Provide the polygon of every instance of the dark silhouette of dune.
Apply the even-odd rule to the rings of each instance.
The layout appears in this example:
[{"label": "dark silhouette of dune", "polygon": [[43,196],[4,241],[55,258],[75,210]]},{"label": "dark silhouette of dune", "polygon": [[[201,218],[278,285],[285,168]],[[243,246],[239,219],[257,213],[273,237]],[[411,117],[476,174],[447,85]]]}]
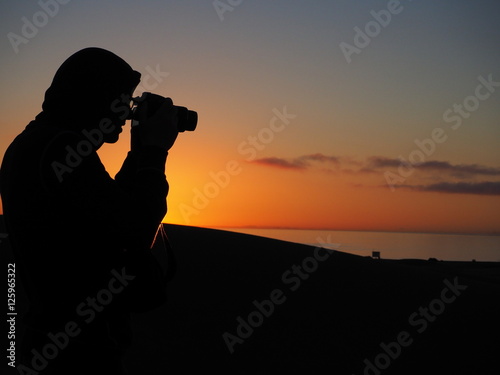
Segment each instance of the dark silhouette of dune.
[{"label": "dark silhouette of dune", "polygon": [[[167,287],[168,300],[166,305],[151,312],[133,315],[134,342],[126,361],[131,374],[185,374],[211,370],[231,374],[268,374],[287,373],[320,374],[493,374],[498,372],[497,360],[500,349],[500,275],[500,263],[449,262],[418,260],[379,260],[282,241],[224,231],[176,225],[164,225],[176,257],[177,273]],[[24,308],[20,295],[19,309]]]},{"label": "dark silhouette of dune", "polygon": [[[315,256],[325,258],[326,251],[303,245],[230,232],[166,224],[165,228],[173,247],[177,261],[177,275],[168,287],[169,300],[166,306],[156,311],[134,317],[137,339],[128,365],[138,369],[147,364],[153,368],[172,369],[180,373],[213,368],[223,373],[244,374],[308,373],[349,374],[436,374],[494,373],[500,347],[498,336],[500,329],[500,263],[438,262],[418,260],[376,260],[334,251],[328,258],[314,262]],[[382,345],[393,350],[389,365],[384,369],[366,367],[379,356],[378,364],[385,366]],[[405,343],[413,342],[399,350],[391,345],[403,331],[409,334]],[[233,354],[222,336],[226,333],[242,340],[232,346]],[[264,300],[271,301],[273,295],[279,303],[266,310],[262,306]],[[453,293],[448,285],[466,289]],[[159,374],[163,371],[156,370],[148,373]]]}]

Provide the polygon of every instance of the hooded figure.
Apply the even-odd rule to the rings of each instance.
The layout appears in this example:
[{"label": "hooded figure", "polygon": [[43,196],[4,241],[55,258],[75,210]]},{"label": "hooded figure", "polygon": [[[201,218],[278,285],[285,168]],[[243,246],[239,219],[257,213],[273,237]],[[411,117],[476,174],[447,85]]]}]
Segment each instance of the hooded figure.
[{"label": "hooded figure", "polygon": [[[167,182],[165,175],[165,164],[169,146],[163,147],[141,142],[129,152],[120,171],[113,180],[107,173],[95,151],[103,144],[116,142],[128,115],[130,98],[141,76],[115,54],[99,48],[87,48],[72,55],[61,65],[45,95],[43,110],[10,145],[3,159],[0,179],[5,222],[18,267],[18,274],[26,290],[30,305],[24,321],[28,328],[20,350],[21,368],[28,374],[30,369],[42,374],[87,374],[94,373],[121,374],[121,358],[130,340],[128,317],[130,312],[153,309],[165,301],[162,271],[148,250],[166,211]],[[164,113],[171,113],[171,101],[166,104]],[[58,340],[57,353],[53,352],[55,336]],[[176,135],[170,135],[168,145],[173,144]],[[142,135],[132,134],[133,139]]]},{"label": "hooded figure", "polygon": [[[42,106],[43,111],[37,118],[51,122],[67,129],[79,130],[93,126],[105,117],[117,121],[119,113],[113,112],[112,102],[117,99],[121,101],[121,95],[125,95],[129,101],[133,91],[140,81],[140,73],[134,70],[123,60],[111,52],[96,48],[87,48],[76,53],[67,59],[57,71],[51,85],[45,94],[45,99]],[[126,123],[122,120],[118,125]]]}]

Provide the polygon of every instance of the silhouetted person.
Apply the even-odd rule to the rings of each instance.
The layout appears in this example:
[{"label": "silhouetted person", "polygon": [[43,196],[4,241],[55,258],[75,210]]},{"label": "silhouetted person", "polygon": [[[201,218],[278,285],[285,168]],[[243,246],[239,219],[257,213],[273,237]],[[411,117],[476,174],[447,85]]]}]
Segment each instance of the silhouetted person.
[{"label": "silhouetted person", "polygon": [[87,48],[72,55],[61,65],[46,93],[41,112],[12,143],[5,154],[1,170],[1,188],[6,226],[16,259],[18,272],[27,291],[30,307],[24,321],[29,328],[18,353],[25,373],[32,369],[42,374],[122,374],[121,356],[130,342],[129,312],[148,310],[161,305],[165,300],[162,272],[148,250],[166,211],[167,184],[165,170],[167,152],[177,138],[176,110],[170,99],[151,117],[132,130],[132,148],[114,180],[107,173],[96,152],[103,143],[116,143],[128,114],[130,98],[140,79],[140,74],[115,54],[99,48]]}]

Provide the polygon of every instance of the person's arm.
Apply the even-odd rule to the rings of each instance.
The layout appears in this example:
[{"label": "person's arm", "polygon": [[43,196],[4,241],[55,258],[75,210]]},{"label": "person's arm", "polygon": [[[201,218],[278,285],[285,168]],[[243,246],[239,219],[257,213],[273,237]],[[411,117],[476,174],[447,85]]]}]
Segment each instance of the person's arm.
[{"label": "person's arm", "polygon": [[136,216],[134,221],[135,230],[139,230],[144,233],[145,241],[154,237],[156,230],[167,212],[166,199],[168,192],[168,184],[165,174],[165,165],[168,152],[158,147],[150,146],[143,146],[139,148],[129,152],[125,161],[121,169],[115,177],[115,181],[118,187],[138,202],[142,207],[135,207]]},{"label": "person's arm", "polygon": [[[78,146],[84,139],[76,133],[66,134],[53,143],[56,158],[49,158],[51,163],[44,162],[46,183],[47,176],[52,177],[46,187],[57,203],[57,210],[68,223],[63,235],[68,237],[68,250],[75,259],[85,259],[86,264],[92,265],[87,283],[91,282],[96,285],[105,285],[109,280],[111,270],[133,276],[133,281],[113,304],[118,309],[133,311],[145,311],[160,305],[165,301],[163,273],[159,266],[148,249],[154,238],[157,229],[166,212],[166,199],[168,187],[163,169],[165,164],[166,152],[151,147],[131,152],[116,180],[111,179],[95,152],[81,158],[80,162],[72,164],[71,170],[57,177],[49,166],[54,161],[63,163],[67,158],[67,149],[78,150]],[[76,229],[74,239],[69,234],[70,224]],[[80,241],[76,247],[70,244],[76,240]]]},{"label": "person's arm", "polygon": [[[140,145],[132,148],[115,180],[110,177],[95,152],[85,156],[79,155],[79,150],[86,150],[82,145],[86,140],[81,134],[70,132],[63,133],[53,140],[44,157],[42,164],[45,168],[44,179],[49,190],[67,202],[68,208],[72,210],[79,216],[91,221],[96,236],[101,235],[103,241],[113,241],[123,248],[144,248],[150,246],[160,222],[166,214],[166,197],[169,190],[165,175],[165,164],[168,151],[177,137],[177,122],[175,108],[170,100],[166,100],[163,106],[153,116],[142,123],[133,136],[140,141]],[[54,162],[58,163],[59,168],[54,168]]]},{"label": "person's arm", "polygon": [[167,208],[165,199],[155,202],[154,197],[164,194],[166,199],[168,191],[168,185],[165,174],[165,167],[168,151],[174,143],[178,135],[177,124],[177,111],[171,99],[167,98],[157,112],[148,117],[147,102],[142,103],[140,125],[131,129],[131,149],[121,169],[115,177],[116,182],[125,190],[136,195],[149,189],[152,195],[150,202],[152,206],[147,210],[151,213],[140,224],[145,232],[154,236],[158,227],[166,213]]}]

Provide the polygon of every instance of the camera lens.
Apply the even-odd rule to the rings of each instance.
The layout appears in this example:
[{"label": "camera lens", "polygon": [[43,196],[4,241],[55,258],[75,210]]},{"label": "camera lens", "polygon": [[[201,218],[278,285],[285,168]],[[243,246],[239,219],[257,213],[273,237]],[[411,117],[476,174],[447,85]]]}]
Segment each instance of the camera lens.
[{"label": "camera lens", "polygon": [[179,132],[189,131],[193,131],[196,129],[198,118],[197,112],[189,110],[185,107],[177,107],[178,127]]}]

